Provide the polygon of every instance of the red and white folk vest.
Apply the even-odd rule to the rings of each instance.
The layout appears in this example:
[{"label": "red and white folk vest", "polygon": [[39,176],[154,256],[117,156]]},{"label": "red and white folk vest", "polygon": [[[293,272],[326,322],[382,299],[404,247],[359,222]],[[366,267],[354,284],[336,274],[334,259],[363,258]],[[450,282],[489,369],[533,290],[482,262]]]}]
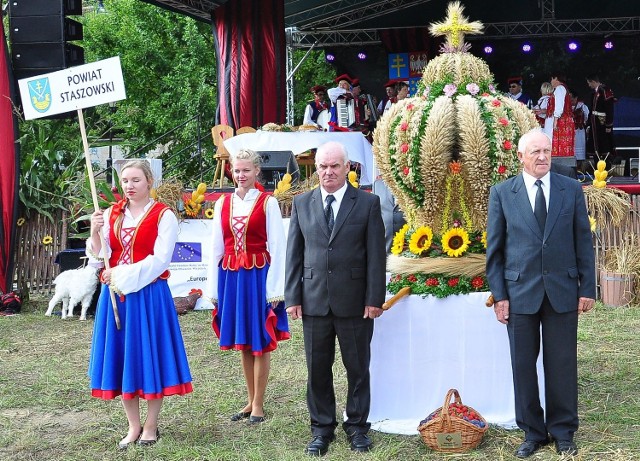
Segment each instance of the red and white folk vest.
[{"label": "red and white folk vest", "polygon": [[[110,218],[110,226],[109,241],[112,252],[109,261],[111,267],[122,264],[130,264],[141,261],[149,255],[154,254],[154,247],[158,234],[158,227],[163,213],[170,209],[164,204],[155,201],[147,211],[136,227],[130,228],[122,228],[124,216],[124,207],[126,204],[126,200],[122,200],[112,207]],[[165,279],[169,277],[169,270],[165,270],[159,278]]]},{"label": "red and white folk vest", "polygon": [[224,244],[224,253],[221,263],[222,269],[236,271],[242,268],[246,269],[261,268],[270,262],[270,255],[267,249],[266,208],[269,195],[260,192],[247,216],[233,216],[233,195],[224,195],[221,211],[221,221]]}]

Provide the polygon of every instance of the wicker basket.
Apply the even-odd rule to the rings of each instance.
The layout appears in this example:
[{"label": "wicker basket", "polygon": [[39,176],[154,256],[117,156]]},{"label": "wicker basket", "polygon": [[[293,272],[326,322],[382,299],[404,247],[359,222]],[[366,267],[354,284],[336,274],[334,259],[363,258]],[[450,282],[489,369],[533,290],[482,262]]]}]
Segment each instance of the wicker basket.
[{"label": "wicker basket", "polygon": [[486,421],[477,411],[470,407],[469,408],[477,413],[480,421],[484,422],[484,427],[479,427],[459,417],[449,415],[449,406],[451,401],[451,397],[455,396],[455,403],[462,404],[459,393],[456,389],[450,389],[447,393],[445,398],[444,405],[433,412],[437,415],[432,419],[419,426],[418,429],[424,442],[432,449],[436,451],[452,453],[458,453],[473,449],[480,443],[484,434],[488,428]]}]

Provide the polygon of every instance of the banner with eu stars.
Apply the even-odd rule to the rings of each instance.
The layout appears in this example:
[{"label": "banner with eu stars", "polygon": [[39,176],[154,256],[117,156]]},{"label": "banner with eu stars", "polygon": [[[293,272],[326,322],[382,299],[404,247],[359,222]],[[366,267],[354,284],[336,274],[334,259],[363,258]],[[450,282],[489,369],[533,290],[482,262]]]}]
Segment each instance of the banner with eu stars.
[{"label": "banner with eu stars", "polygon": [[213,220],[209,219],[204,220],[188,219],[180,223],[179,240],[174,247],[169,267],[170,275],[168,281],[172,296],[186,296],[194,289],[202,290],[204,296],[197,301],[196,310],[214,308],[210,301],[211,288],[208,284],[210,271],[218,268],[213,266],[212,244],[213,228]]},{"label": "banner with eu stars", "polygon": [[202,243],[198,242],[177,242],[175,245],[171,261],[173,263],[202,262]]}]

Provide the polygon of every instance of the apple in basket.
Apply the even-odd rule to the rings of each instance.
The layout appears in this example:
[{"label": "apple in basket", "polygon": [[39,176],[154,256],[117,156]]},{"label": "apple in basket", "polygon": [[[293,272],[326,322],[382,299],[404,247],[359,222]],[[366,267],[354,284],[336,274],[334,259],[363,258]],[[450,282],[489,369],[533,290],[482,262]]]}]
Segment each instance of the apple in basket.
[{"label": "apple in basket", "polygon": [[[471,408],[458,402],[450,403],[448,409],[450,416],[454,416],[462,419],[480,428],[484,428],[486,424],[477,412]],[[441,409],[437,409],[430,414],[425,419],[420,422],[419,427],[436,417],[439,416]]]}]

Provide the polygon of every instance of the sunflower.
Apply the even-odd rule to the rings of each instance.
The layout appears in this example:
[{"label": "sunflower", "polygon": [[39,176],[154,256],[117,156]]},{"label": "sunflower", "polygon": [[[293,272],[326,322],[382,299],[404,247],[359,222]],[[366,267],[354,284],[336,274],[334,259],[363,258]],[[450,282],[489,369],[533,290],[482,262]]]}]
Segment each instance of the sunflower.
[{"label": "sunflower", "polygon": [[46,235],[42,240],[42,244],[46,245],[50,245],[53,241],[53,237],[49,235]]},{"label": "sunflower", "polygon": [[487,233],[485,230],[482,234],[481,242],[486,250],[487,247]]},{"label": "sunflower", "polygon": [[206,218],[211,219],[212,219],[214,215],[214,210],[211,208],[209,208],[205,210],[204,214]]},{"label": "sunflower", "polygon": [[442,237],[442,249],[449,257],[459,257],[468,249],[470,242],[468,233],[461,227],[449,229]]},{"label": "sunflower", "polygon": [[409,242],[409,250],[416,255],[420,255],[429,249],[432,242],[433,233],[430,227],[426,226],[417,229],[412,235]]},{"label": "sunflower", "polygon": [[190,199],[184,203],[186,215],[192,218],[194,218],[197,216],[201,209],[201,204],[197,203]]},{"label": "sunflower", "polygon": [[404,248],[405,235],[409,228],[409,227],[406,223],[402,228],[398,230],[393,239],[391,250],[391,254],[397,255],[401,254]]},{"label": "sunflower", "polygon": [[16,225],[19,227],[23,226],[25,224],[26,220],[24,217],[22,217],[17,220]]}]

